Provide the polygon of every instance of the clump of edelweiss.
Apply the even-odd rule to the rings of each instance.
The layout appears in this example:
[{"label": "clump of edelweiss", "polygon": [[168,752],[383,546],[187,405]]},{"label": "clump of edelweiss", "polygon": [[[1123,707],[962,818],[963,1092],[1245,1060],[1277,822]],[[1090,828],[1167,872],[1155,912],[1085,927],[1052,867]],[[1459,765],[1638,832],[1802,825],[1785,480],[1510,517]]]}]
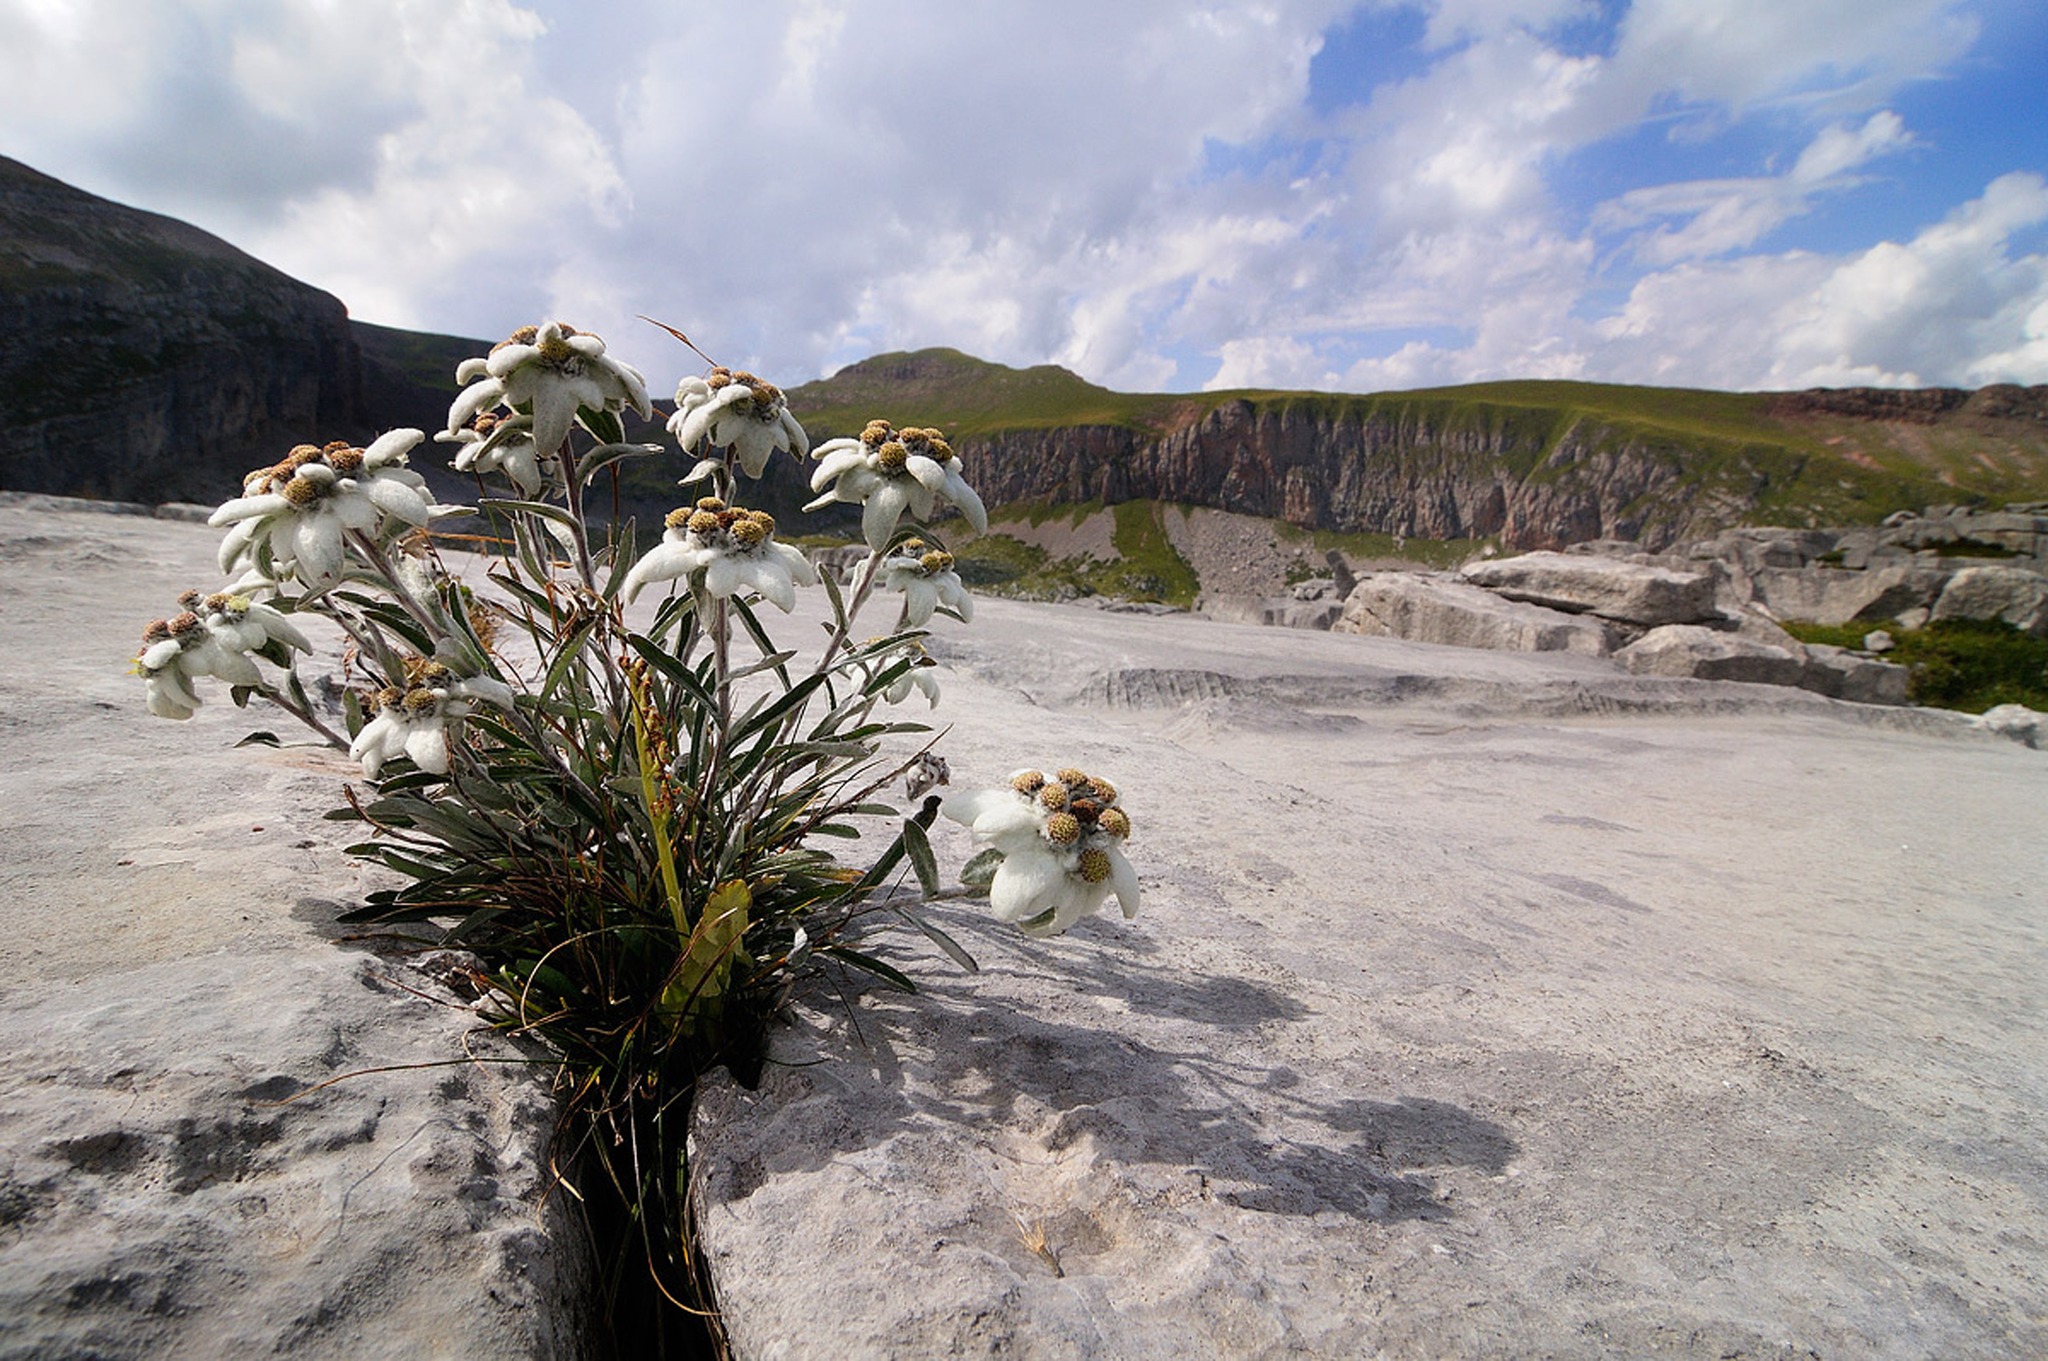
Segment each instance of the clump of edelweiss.
[{"label": "clump of edelweiss", "polygon": [[540,326],[523,327],[484,356],[465,361],[457,368],[456,381],[468,384],[450,409],[447,430],[452,434],[467,426],[477,414],[501,405],[529,418],[532,442],[550,455],[559,450],[575,422],[579,409],[617,416],[630,406],[645,419],[653,414],[644,379],[636,369],[608,357],[603,340],[554,320]]},{"label": "clump of edelweiss", "polygon": [[288,664],[290,649],[309,650],[308,640],[279,610],[245,596],[221,593],[205,597],[189,590],[179,600],[184,609],[174,617],[152,621],[146,628],[134,669],[146,682],[146,704],[152,715],[187,720],[201,704],[192,680],[201,676],[214,676],[234,686],[260,687],[264,679],[251,654],[261,655],[279,664]]},{"label": "clump of edelweiss", "polygon": [[973,599],[955,570],[954,555],[928,546],[923,540],[914,538],[905,541],[875,565],[885,588],[902,592],[905,597],[903,623],[913,628],[925,625],[941,604],[955,612],[963,622],[972,621]]},{"label": "clump of edelweiss", "polygon": [[293,576],[309,587],[329,586],[341,578],[346,562],[345,540],[350,533],[381,535],[395,522],[412,528],[426,525],[439,510],[423,478],[405,465],[410,451],[424,437],[421,431],[407,428],[388,432],[363,449],[338,440],[324,446],[298,445],[278,464],[252,472],[244,480],[244,495],[222,504],[208,519],[212,526],[232,525],[219,550],[222,572],[248,571],[248,582]]},{"label": "clump of edelweiss", "polygon": [[812,511],[834,502],[863,504],[863,535],[872,550],[886,549],[906,509],[917,521],[929,523],[941,501],[956,506],[979,533],[987,530],[986,510],[978,495],[961,475],[959,460],[939,430],[911,427],[898,430],[887,421],[871,421],[858,439],[836,439],[819,446],[812,455],[820,461],[811,478],[812,491],[825,492],[805,507]]},{"label": "clump of edelweiss", "polygon": [[788,613],[794,608],[796,585],[817,585],[816,571],[800,550],[774,540],[775,520],[767,512],[730,507],[717,497],[704,497],[692,507],[680,508],[666,516],[664,539],[640,559],[627,574],[622,595],[629,604],[646,585],[685,577],[702,606],[750,587]]},{"label": "clump of edelweiss", "polygon": [[482,410],[459,429],[437,433],[436,441],[460,445],[451,459],[454,470],[481,475],[496,472],[503,474],[524,499],[533,499],[542,492],[560,487],[562,475],[560,462],[552,449],[544,453],[533,439],[531,418]]},{"label": "clump of edelweiss", "polygon": [[1139,887],[1134,870],[1120,849],[1132,830],[1113,785],[1076,769],[1062,769],[1050,776],[1029,768],[1014,774],[1007,788],[965,792],[945,800],[942,810],[949,819],[966,824],[1003,857],[988,888],[993,915],[1035,937],[1058,935],[1100,908],[1113,891],[1127,919],[1139,911]]},{"label": "clump of edelweiss", "polygon": [[514,694],[504,682],[485,676],[459,678],[444,664],[413,659],[407,664],[407,686],[389,686],[367,696],[365,707],[371,714],[349,746],[349,755],[360,762],[366,778],[376,780],[385,762],[404,755],[420,770],[439,775],[448,774],[450,727],[485,702],[510,710]]},{"label": "clump of edelweiss", "polygon": [[[676,390],[676,411],[666,425],[686,453],[705,440],[715,449],[732,449],[747,477],[758,479],[775,450],[788,450],[799,459],[810,451],[809,439],[803,427],[788,410],[782,390],[750,373],[717,366],[705,378],[685,377]],[[702,464],[688,482],[710,469]]]}]

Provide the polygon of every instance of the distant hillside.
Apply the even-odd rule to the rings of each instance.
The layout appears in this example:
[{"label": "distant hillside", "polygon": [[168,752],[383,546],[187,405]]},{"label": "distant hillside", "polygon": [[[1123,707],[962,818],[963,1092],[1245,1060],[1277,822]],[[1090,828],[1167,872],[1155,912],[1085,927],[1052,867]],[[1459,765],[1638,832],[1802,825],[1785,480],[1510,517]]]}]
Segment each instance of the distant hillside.
[{"label": "distant hillside", "polygon": [[943,349],[881,355],[791,392],[791,403],[816,438],[855,432],[870,416],[945,428],[969,464],[969,477],[991,503],[1181,502],[1269,517],[1310,529],[1440,539],[1500,538],[1509,547],[1545,547],[1607,536],[1661,545],[1740,523],[1848,524],[1873,522],[1897,509],[1941,503],[2038,499],[2048,495],[2048,388],[1996,387],[1979,392],[1854,390],[1748,394],[1571,382],[1503,382],[1369,396],[1273,391],[1146,395],[1113,393],[1052,365],[1018,371]]},{"label": "distant hillside", "polygon": [[363,419],[360,363],[342,304],[186,224],[87,195],[11,160],[0,158],[0,332],[9,338],[0,349],[0,487],[123,499],[216,499],[238,490],[242,473],[312,432],[354,429]]}]

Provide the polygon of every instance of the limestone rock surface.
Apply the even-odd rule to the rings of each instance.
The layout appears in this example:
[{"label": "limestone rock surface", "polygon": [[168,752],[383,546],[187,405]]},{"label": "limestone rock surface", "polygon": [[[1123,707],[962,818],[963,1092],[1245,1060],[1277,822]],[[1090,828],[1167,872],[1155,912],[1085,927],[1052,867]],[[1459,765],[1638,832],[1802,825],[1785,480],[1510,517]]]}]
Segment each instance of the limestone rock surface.
[{"label": "limestone rock surface", "polygon": [[0,781],[0,1358],[29,1358],[574,1357],[582,1351],[588,1246],[571,1201],[542,1195],[553,1108],[546,1065],[481,1035],[462,998],[397,958],[343,942],[334,918],[379,882],[340,851],[357,829],[321,820],[359,769],[321,747],[233,748],[253,728],[294,734],[275,718],[235,710],[217,686],[189,723],[150,719],[129,666],[142,624],[169,611],[181,589],[215,585],[217,531],[183,521],[0,505],[0,652],[10,659],[0,693],[6,760]]},{"label": "limestone rock surface", "polygon": [[[1050,943],[1023,941],[967,895],[928,910],[982,965],[966,976],[907,929],[869,939],[922,987],[916,996],[822,985],[800,997],[758,1092],[719,1083],[700,1103],[694,1139],[703,1244],[740,1358],[1372,1356],[2012,1356],[2048,1350],[2048,1257],[2037,1228],[2048,1187],[2048,1037],[2034,1020],[2048,949],[2030,917],[2048,868],[2048,760],[1955,714],[1839,703],[1801,690],[1627,675],[1598,657],[1500,652],[987,600],[970,628],[937,631],[954,787],[986,787],[1022,765],[1078,764],[1119,784],[1145,901],[1136,921],[1097,916]],[[973,848],[966,830],[941,820],[933,842],[949,878]]]},{"label": "limestone rock surface", "polygon": [[1948,581],[1931,607],[1931,620],[2001,620],[2038,637],[2048,637],[2048,577],[2021,568],[2002,566],[1977,566],[1958,571]]},{"label": "limestone rock surface", "polygon": [[1787,649],[1698,625],[1673,624],[1654,629],[1614,655],[1633,674],[1687,677],[1704,680],[1728,680],[1770,685],[1798,685],[1806,672],[1805,660]]},{"label": "limestone rock surface", "polygon": [[1503,597],[1448,574],[1388,572],[1364,575],[1344,602],[1334,630],[1341,633],[1402,638],[1417,642],[1528,652],[1567,652],[1599,657],[1609,652],[1609,637],[1599,621]]},{"label": "limestone rock surface", "polygon": [[1542,552],[1472,563],[1460,570],[1467,581],[1510,599],[1647,626],[1695,623],[1715,616],[1714,585],[1712,574],[1596,556]]}]

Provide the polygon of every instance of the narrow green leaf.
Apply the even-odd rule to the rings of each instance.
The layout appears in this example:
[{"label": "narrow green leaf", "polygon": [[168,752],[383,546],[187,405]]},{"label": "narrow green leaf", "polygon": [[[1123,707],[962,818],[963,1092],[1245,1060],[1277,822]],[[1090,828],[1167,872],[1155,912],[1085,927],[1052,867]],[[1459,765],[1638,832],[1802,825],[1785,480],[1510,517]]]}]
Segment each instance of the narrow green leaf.
[{"label": "narrow green leaf", "polygon": [[988,848],[973,856],[961,870],[961,882],[969,887],[986,888],[992,881],[1004,858],[1003,852],[994,848]]},{"label": "narrow green leaf", "polygon": [[920,886],[927,896],[935,895],[941,890],[936,860],[924,828],[914,819],[905,819],[902,825],[902,838]]},{"label": "narrow green leaf", "polygon": [[915,926],[930,939],[960,967],[968,973],[975,974],[980,972],[978,962],[947,933],[920,915],[907,909],[896,908],[897,914]]}]

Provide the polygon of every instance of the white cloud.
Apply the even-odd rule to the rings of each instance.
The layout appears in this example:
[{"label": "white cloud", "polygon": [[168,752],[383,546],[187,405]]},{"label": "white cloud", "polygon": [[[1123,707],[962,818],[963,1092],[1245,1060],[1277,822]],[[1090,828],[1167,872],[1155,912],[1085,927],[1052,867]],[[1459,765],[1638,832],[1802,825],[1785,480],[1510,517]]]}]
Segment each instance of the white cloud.
[{"label": "white cloud", "polygon": [[[1061,362],[1116,386],[1273,384],[1380,388],[1529,373],[1758,386],[1824,372],[1928,379],[2041,371],[2040,260],[2021,247],[2038,184],[2004,181],[1910,240],[1845,254],[1758,253],[1774,229],[1875,172],[1908,172],[1908,147],[1939,155],[1884,100],[1950,67],[1974,39],[1973,0],[1633,0],[1604,46],[1590,0],[1416,0],[1428,37],[1401,72],[1327,117],[1309,109],[1310,65],[1325,32],[1362,0],[1148,0],[930,5],[908,0],[627,3],[571,10],[565,0],[1,0],[0,148],[98,191],[185,215],[344,298],[370,319],[488,335],[557,312],[657,375],[670,343],[631,318],[644,311],[685,329],[719,357],[792,383],[874,350],[946,343],[1010,363]],[[1640,172],[1596,205],[1573,197],[1582,152],[1618,136],[1709,135],[1740,123],[1763,145],[1753,172],[1708,179]]]}]

